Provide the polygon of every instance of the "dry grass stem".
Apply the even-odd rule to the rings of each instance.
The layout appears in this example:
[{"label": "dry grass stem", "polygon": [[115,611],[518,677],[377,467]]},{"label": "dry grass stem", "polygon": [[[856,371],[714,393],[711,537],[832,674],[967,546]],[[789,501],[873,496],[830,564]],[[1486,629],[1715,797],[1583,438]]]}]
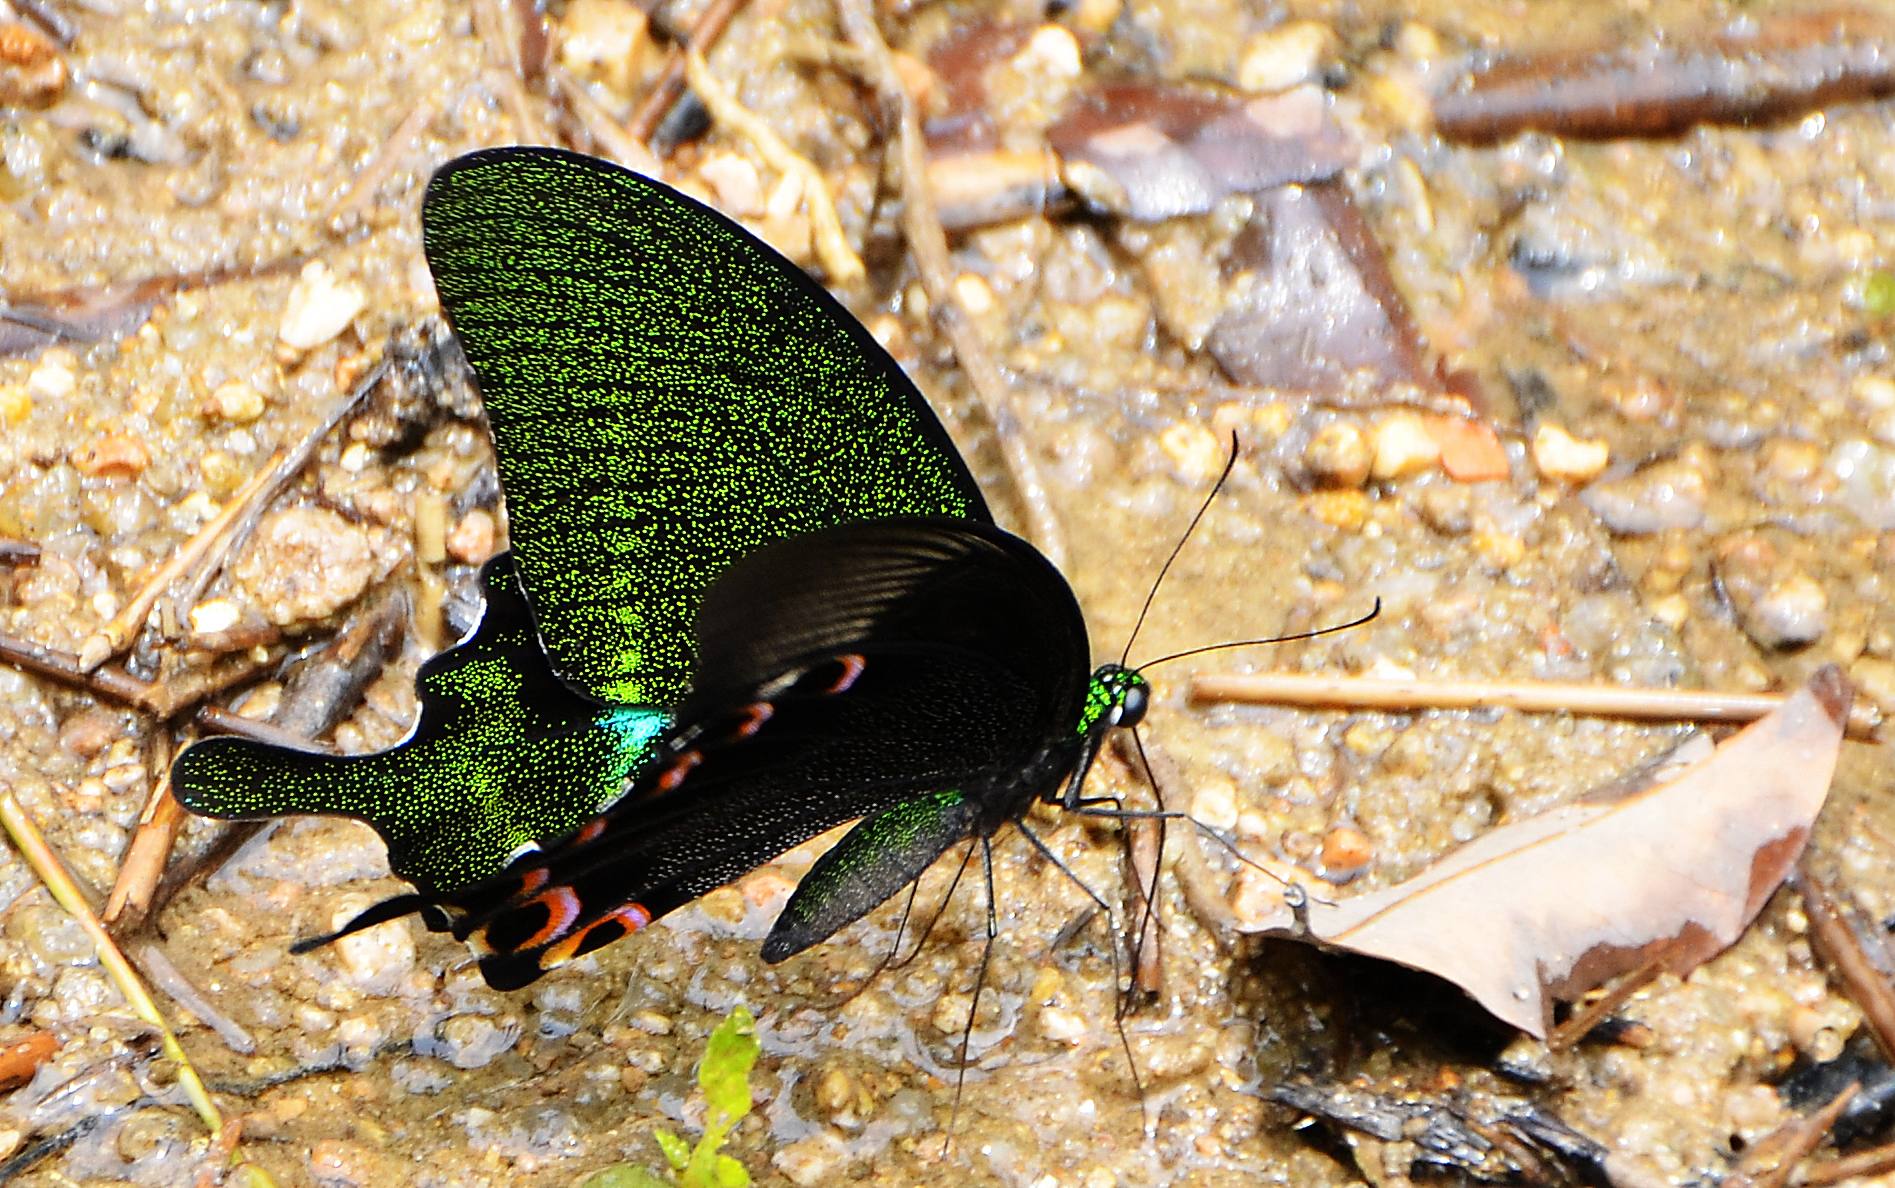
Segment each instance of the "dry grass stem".
[{"label": "dry grass stem", "polygon": [[168,732],[161,727],[154,732],[151,759],[157,777],[102,913],[105,923],[134,927],[143,921],[185,813],[171,793],[170,760],[172,754]]},{"label": "dry grass stem", "polygon": [[1608,991],[1591,1001],[1549,1032],[1545,1043],[1550,1051],[1560,1051],[1575,1045],[1641,989],[1654,980],[1664,969],[1668,954],[1662,950],[1641,966],[1617,979]]},{"label": "dry grass stem", "polygon": [[1790,1119],[1749,1147],[1737,1168],[1722,1181],[1722,1188],[1783,1188],[1790,1183],[1798,1166],[1823,1140],[1860,1089],[1860,1083],[1850,1082],[1817,1113]]},{"label": "dry grass stem", "polygon": [[[1295,673],[1204,674],[1193,678],[1190,695],[1194,701],[1396,710],[1508,708],[1528,712],[1567,713],[1643,720],[1748,723],[1781,707],[1787,695],[1612,687],[1593,684],[1532,681],[1464,681],[1402,680]],[[1846,736],[1863,741],[1879,741],[1879,721],[1862,698],[1851,708]]]},{"label": "dry grass stem", "polygon": [[961,368],[992,425],[998,445],[1026,515],[1028,535],[1055,565],[1064,567],[1063,537],[1044,482],[1024,439],[1012,393],[955,292],[945,232],[937,214],[931,189],[926,146],[918,113],[878,27],[870,0],[838,0],[839,16],[848,39],[863,56],[873,86],[898,117],[897,141],[903,232],[934,315],[948,337]]},{"label": "dry grass stem", "polygon": [[369,202],[380,187],[394,171],[405,152],[439,111],[439,104],[433,98],[423,98],[395,128],[357,175],[354,181],[333,209],[327,223],[333,226]]},{"label": "dry grass stem", "polygon": [[[1885,1059],[1895,1061],[1895,987],[1891,986],[1888,972],[1889,956],[1885,948],[1878,955],[1868,952],[1862,930],[1852,925],[1853,906],[1840,901],[1824,881],[1811,872],[1805,860],[1792,876],[1792,882],[1804,902],[1812,948],[1828,962],[1853,1002],[1861,1011]],[[1870,942],[1882,946],[1879,936]]]},{"label": "dry grass stem", "polygon": [[591,150],[654,178],[661,173],[661,164],[644,142],[628,134],[602,106],[592,98],[584,83],[562,65],[554,63],[548,71],[549,83],[581,130],[591,140]]},{"label": "dry grass stem", "polygon": [[184,546],[174,553],[113,618],[82,644],[78,660],[81,671],[90,672],[125,649],[136,637],[163,591],[182,574],[200,562],[216,543],[269,484],[270,475],[286,454],[279,448],[267,465],[249,480]]},{"label": "dry grass stem", "polygon": [[1792,1183],[1802,1185],[1825,1185],[1858,1178],[1878,1176],[1895,1170],[1895,1142],[1864,1150],[1848,1156],[1805,1166],[1792,1179]]},{"label": "dry grass stem", "polygon": [[859,282],[866,274],[865,266],[848,241],[826,182],[816,165],[790,147],[768,124],[747,109],[711,75],[701,54],[694,49],[686,52],[686,74],[692,89],[704,103],[714,120],[747,140],[772,168],[799,179],[811,227],[813,244],[819,261],[832,284],[843,285]]},{"label": "dry grass stem", "polygon": [[702,12],[683,42],[672,46],[658,78],[644,101],[628,122],[626,130],[632,139],[642,144],[648,144],[671,109],[684,92],[687,78],[686,51],[694,51],[701,55],[707,55],[731,20],[744,6],[746,0],[713,0]]},{"label": "dry grass stem", "polygon": [[214,1137],[222,1134],[223,1120],[195,1068],[126,956],[119,950],[63,864],[7,785],[0,783],[0,824],[57,903],[74,918],[94,945],[102,965],[117,984],[134,1014],[157,1030],[166,1056],[176,1063],[178,1080],[195,1111]]}]

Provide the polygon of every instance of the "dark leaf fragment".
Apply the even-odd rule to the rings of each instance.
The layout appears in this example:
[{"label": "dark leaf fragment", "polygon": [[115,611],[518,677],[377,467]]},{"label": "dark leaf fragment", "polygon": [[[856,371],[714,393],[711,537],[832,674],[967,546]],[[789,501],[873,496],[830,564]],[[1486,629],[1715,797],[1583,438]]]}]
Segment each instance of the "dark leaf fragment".
[{"label": "dark leaf fragment", "polygon": [[1301,87],[1276,95],[1254,96],[1202,86],[1154,82],[1108,84],[1080,96],[1066,115],[1048,129],[1048,140],[1061,156],[1067,185],[1103,210],[1135,219],[1153,221],[1208,212],[1229,195],[1258,192],[1288,183],[1318,181],[1336,176],[1354,156],[1354,144],[1328,116],[1326,95],[1316,87]]}]

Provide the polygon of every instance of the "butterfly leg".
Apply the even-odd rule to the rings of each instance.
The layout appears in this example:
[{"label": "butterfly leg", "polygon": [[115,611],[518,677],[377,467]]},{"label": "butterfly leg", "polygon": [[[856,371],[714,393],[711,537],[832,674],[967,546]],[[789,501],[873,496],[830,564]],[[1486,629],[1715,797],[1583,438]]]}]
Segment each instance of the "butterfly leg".
[{"label": "butterfly leg", "polygon": [[[1115,994],[1123,979],[1123,972],[1119,958],[1118,943],[1119,937],[1115,916],[1110,905],[1081,879],[1033,832],[1020,821],[1015,821],[1014,826],[1035,848],[1045,858],[1097,906],[1107,921]],[[1120,1006],[1115,1008],[1114,1022],[1122,1048],[1126,1056],[1132,1081],[1143,1111],[1145,1098],[1142,1083],[1123,1023],[1125,1010]]]},{"label": "butterfly leg", "polygon": [[955,1091],[950,1113],[949,1125],[943,1141],[942,1157],[947,1155],[958,1119],[958,1114],[963,1092],[972,1032],[985,979],[998,929],[990,838],[984,835],[980,837],[987,906],[986,934],[969,1011],[960,1042]]}]

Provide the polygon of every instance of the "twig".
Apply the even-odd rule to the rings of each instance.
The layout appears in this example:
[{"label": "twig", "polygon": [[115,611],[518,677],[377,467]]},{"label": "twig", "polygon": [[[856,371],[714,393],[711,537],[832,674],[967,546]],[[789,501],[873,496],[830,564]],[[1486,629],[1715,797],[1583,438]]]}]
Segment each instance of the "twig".
[{"label": "twig", "polygon": [[878,93],[898,114],[898,152],[903,232],[934,316],[952,344],[959,365],[993,426],[1000,451],[1025,510],[1029,535],[1056,566],[1064,561],[1063,539],[1042,476],[1024,441],[1011,393],[954,290],[946,238],[930,190],[926,147],[918,113],[876,23],[870,0],[838,0],[840,21],[849,40],[862,53]]},{"label": "twig", "polygon": [[121,864],[101,917],[107,924],[134,926],[143,921],[185,813],[171,792],[170,758],[172,753],[169,733],[162,726],[155,732],[152,759],[157,778]]},{"label": "twig", "polygon": [[560,99],[592,142],[591,147],[622,164],[654,177],[660,173],[662,165],[644,142],[628,134],[604,108],[592,98],[584,84],[562,65],[554,63],[547,72],[550,89]]},{"label": "twig", "polygon": [[403,153],[439,111],[438,101],[431,97],[424,97],[398,124],[357,175],[353,182],[332,210],[326,223],[332,226],[370,200],[395,169]]},{"label": "twig", "polygon": [[1807,862],[1800,862],[1790,879],[1804,902],[1812,946],[1830,965],[1862,1013],[1886,1060],[1895,1060],[1895,991],[1885,967],[1888,963],[1886,950],[1880,963],[1866,950],[1864,940],[1850,923],[1851,906],[1840,903],[1827,885],[1808,868]]},{"label": "twig", "polygon": [[0,537],[0,564],[23,564],[36,562],[40,555],[40,550],[36,544]]},{"label": "twig", "polygon": [[814,248],[832,285],[845,285],[859,281],[867,274],[863,263],[848,242],[823,175],[813,163],[790,147],[768,124],[747,109],[711,75],[701,54],[692,48],[685,55],[687,79],[717,123],[725,125],[751,143],[770,166],[800,180],[805,206],[810,218]]},{"label": "twig", "polygon": [[245,1055],[253,1054],[256,1049],[255,1041],[245,1028],[216,1008],[210,1000],[178,970],[159,946],[149,941],[134,946],[138,959],[153,982],[176,1002],[188,1010],[220,1037],[232,1051]]},{"label": "twig", "polygon": [[1751,1146],[1736,1169],[1722,1181],[1722,1188],[1781,1188],[1788,1184],[1798,1164],[1812,1152],[1828,1134],[1850,1102],[1860,1090],[1860,1082],[1850,1082],[1820,1110],[1805,1117],[1792,1118]]},{"label": "twig", "polygon": [[[77,658],[70,653],[0,634],[0,660],[161,718],[169,718],[196,701],[213,694],[281,658],[278,652],[267,653],[261,664],[251,655],[239,656],[182,682],[166,685],[137,678],[116,666],[103,667],[89,674],[81,670]],[[199,706],[195,716],[200,725],[215,732],[239,735],[268,743],[310,746],[310,744],[268,724],[251,720],[217,706]]]},{"label": "twig", "polygon": [[1826,1185],[1850,1179],[1880,1175],[1895,1169],[1895,1142],[1860,1151],[1852,1155],[1807,1166],[1793,1177],[1793,1183],[1804,1185]]},{"label": "twig", "polygon": [[550,144],[551,139],[528,94],[523,74],[524,65],[519,58],[517,40],[509,35],[512,17],[499,0],[473,0],[472,13],[476,36],[482,43],[489,66],[482,74],[482,81],[493,87],[515,125],[521,143]]},{"label": "twig", "polygon": [[[1594,684],[1530,681],[1464,681],[1402,680],[1295,673],[1204,674],[1193,678],[1189,697],[1196,702],[1227,702],[1395,710],[1497,708],[1669,721],[1752,722],[1781,706],[1786,695],[1661,689],[1619,688]],[[1860,697],[1851,711],[1846,736],[1879,743],[1879,721]]]},{"label": "twig", "polygon": [[387,374],[390,364],[385,356],[357,380],[347,396],[341,400],[287,452],[280,451],[258,485],[256,493],[233,522],[221,548],[212,552],[173,603],[182,609],[194,606],[221,569],[223,559],[241,548],[277,492],[307,465],[321,445],[340,423],[356,410]]},{"label": "twig", "polygon": [[696,21],[684,42],[672,46],[659,76],[645,100],[628,122],[626,132],[637,142],[648,144],[672,107],[683,94],[687,78],[686,53],[691,50],[706,56],[730,21],[744,6],[746,0],[712,0]]},{"label": "twig", "polygon": [[1548,1049],[1557,1052],[1572,1046],[1584,1038],[1637,992],[1656,978],[1664,970],[1669,948],[1661,950],[1643,965],[1619,978],[1606,993],[1591,1002],[1550,1031],[1545,1042]]},{"label": "twig", "polygon": [[1156,925],[1155,907],[1148,904],[1146,890],[1155,887],[1162,855],[1160,847],[1160,822],[1153,820],[1126,821],[1126,873],[1128,885],[1127,919],[1133,935],[1140,942],[1133,951],[1132,988],[1139,995],[1154,996],[1163,991],[1162,931]]},{"label": "twig", "polygon": [[191,1061],[143,985],[131,963],[117,947],[64,866],[7,785],[0,782],[0,822],[19,851],[62,908],[72,916],[93,943],[103,967],[111,975],[135,1014],[158,1031],[164,1052],[177,1066],[177,1077],[193,1107],[215,1139],[223,1129],[222,1118]]},{"label": "twig", "polygon": [[283,459],[285,452],[279,449],[268,464],[248,481],[184,546],[174,553],[113,618],[81,645],[78,661],[81,671],[90,672],[125,649],[137,636],[157,599],[173,581],[203,558],[217,541],[243,513],[248,504],[268,486],[273,467]]}]

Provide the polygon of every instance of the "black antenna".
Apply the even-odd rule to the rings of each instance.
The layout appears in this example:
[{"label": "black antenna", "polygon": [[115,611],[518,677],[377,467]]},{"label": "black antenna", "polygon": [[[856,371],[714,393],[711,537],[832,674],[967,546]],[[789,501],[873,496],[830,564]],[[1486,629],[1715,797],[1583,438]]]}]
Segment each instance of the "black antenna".
[{"label": "black antenna", "polygon": [[1381,612],[1382,602],[1378,595],[1370,612],[1353,620],[1308,631],[1274,637],[1227,642],[1198,647],[1160,657],[1143,663],[1137,667],[1142,670],[1177,659],[1214,651],[1256,645],[1274,644],[1308,639],[1349,630],[1366,624],[1377,618]]},{"label": "black antenna", "polygon": [[1122,653],[1120,664],[1124,665],[1161,585],[1172,565],[1217,496],[1231,473],[1239,453],[1239,439],[1234,429],[1231,434],[1230,452],[1219,476],[1161,568],[1149,592]]}]

